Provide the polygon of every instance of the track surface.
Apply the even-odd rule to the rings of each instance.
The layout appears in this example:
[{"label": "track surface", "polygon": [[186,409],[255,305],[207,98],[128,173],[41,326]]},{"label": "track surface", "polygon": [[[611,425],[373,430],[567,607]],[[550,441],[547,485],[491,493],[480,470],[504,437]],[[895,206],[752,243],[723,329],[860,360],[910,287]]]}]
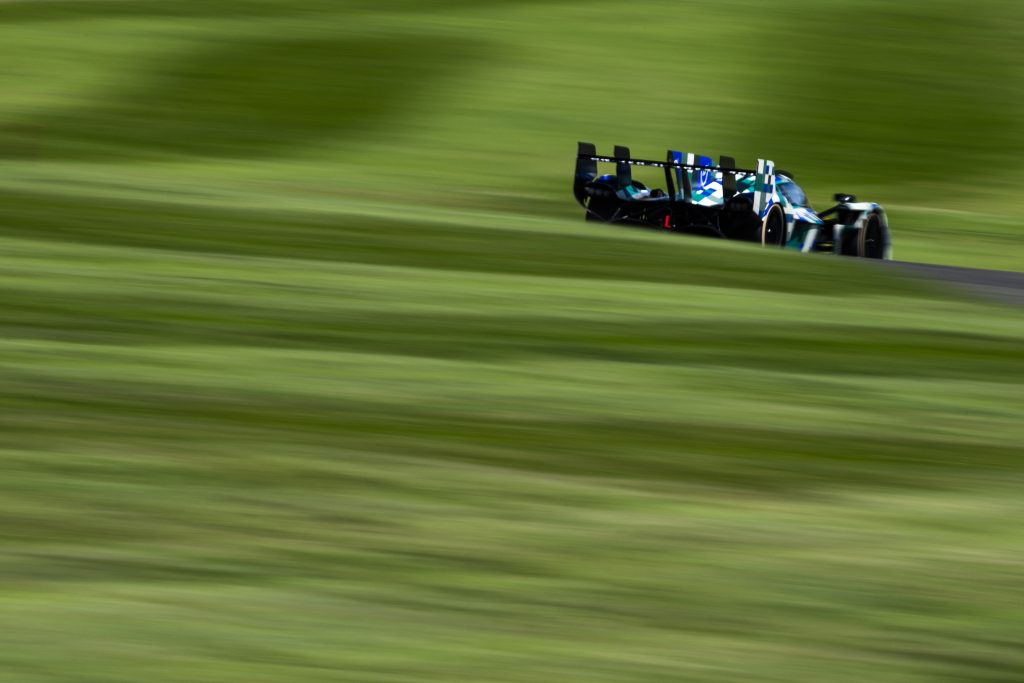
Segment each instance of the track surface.
[{"label": "track surface", "polygon": [[1024,273],[1017,272],[957,267],[907,262],[893,261],[885,262],[887,266],[916,277],[920,277],[951,284],[962,290],[994,300],[1024,306]]}]

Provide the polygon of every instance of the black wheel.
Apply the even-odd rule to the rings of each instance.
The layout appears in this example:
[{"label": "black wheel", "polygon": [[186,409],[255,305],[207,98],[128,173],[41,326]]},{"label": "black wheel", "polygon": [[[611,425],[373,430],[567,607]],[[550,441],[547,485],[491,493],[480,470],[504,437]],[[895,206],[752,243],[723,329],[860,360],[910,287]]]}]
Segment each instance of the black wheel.
[{"label": "black wheel", "polygon": [[786,231],[786,225],[784,213],[777,205],[770,209],[768,214],[764,219],[761,225],[758,236],[762,246],[772,246],[781,247],[785,245]]},{"label": "black wheel", "polygon": [[864,226],[859,232],[857,240],[857,255],[864,258],[883,259],[885,251],[884,235],[878,215],[872,214],[868,218]]}]

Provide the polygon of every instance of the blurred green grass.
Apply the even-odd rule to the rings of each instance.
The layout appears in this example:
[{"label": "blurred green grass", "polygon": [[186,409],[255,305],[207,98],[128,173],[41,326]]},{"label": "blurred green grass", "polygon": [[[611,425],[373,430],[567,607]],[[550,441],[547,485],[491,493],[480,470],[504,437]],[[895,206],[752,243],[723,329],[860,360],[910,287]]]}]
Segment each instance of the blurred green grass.
[{"label": "blurred green grass", "polygon": [[765,252],[739,245],[584,224],[568,193],[575,140],[631,144],[635,153],[657,155],[666,147],[772,158],[795,173],[820,205],[837,189],[887,204],[899,259],[1021,269],[1021,8],[1018,3],[796,2],[772,9],[744,0],[691,8],[677,3],[146,1],[0,2],[0,217],[0,464],[0,681],[142,681],[1018,681],[1024,668],[1021,560],[1024,322],[1019,310],[963,298],[860,262]]}]

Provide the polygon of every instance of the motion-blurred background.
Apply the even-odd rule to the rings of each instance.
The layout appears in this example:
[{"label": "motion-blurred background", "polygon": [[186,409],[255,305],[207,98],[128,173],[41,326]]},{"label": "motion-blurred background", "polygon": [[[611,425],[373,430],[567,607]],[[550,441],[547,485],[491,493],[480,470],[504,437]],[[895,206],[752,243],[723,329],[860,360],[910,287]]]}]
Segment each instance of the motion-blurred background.
[{"label": "motion-blurred background", "polygon": [[902,278],[871,264],[584,223],[569,191],[576,140],[629,145],[637,156],[660,158],[667,147],[746,160],[767,156],[794,173],[819,208],[838,190],[887,206],[898,259],[1021,271],[1024,262],[1024,5],[1014,0],[880,2],[871,0],[561,2],[452,0],[0,0],[0,681],[26,682],[763,681],[1019,681],[1024,679],[1024,480],[1024,316],[1016,309]]}]

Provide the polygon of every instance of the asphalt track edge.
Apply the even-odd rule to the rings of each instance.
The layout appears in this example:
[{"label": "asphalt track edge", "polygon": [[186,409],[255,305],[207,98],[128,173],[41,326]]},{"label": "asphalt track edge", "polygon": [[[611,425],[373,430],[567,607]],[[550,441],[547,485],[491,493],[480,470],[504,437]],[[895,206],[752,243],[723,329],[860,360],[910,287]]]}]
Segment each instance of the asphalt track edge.
[{"label": "asphalt track edge", "polygon": [[991,300],[1024,307],[1024,273],[1020,272],[971,268],[898,261],[885,261],[884,267],[893,269],[900,274],[950,285],[961,292]]}]

